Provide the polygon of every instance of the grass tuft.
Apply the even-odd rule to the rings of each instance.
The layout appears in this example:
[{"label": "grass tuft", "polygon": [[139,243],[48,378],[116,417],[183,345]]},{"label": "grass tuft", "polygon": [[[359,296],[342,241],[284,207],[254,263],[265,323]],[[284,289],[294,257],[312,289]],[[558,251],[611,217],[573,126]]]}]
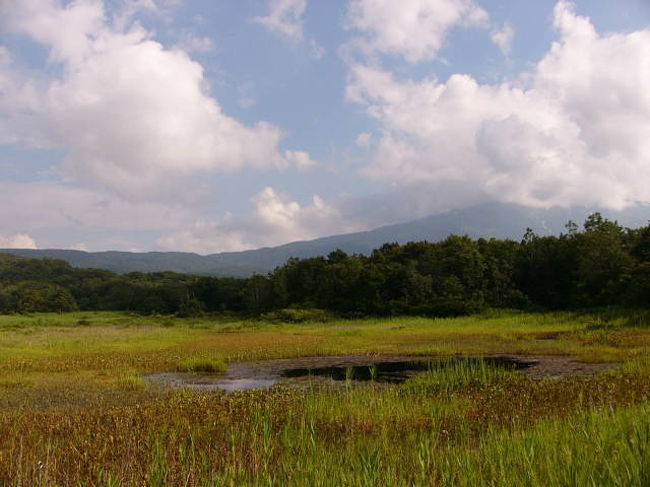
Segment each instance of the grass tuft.
[{"label": "grass tuft", "polygon": [[189,359],[185,359],[177,363],[176,370],[180,372],[196,372],[219,373],[225,372],[227,367],[222,358],[190,358]]},{"label": "grass tuft", "polygon": [[430,368],[428,372],[405,383],[404,388],[408,391],[421,393],[426,391],[445,392],[451,392],[467,387],[483,387],[495,382],[504,380],[511,376],[514,369],[506,366],[491,364],[480,358],[470,358],[458,359],[450,358],[431,363]]},{"label": "grass tuft", "polygon": [[118,389],[125,391],[139,391],[144,390],[145,386],[144,380],[138,375],[132,372],[124,372],[117,376],[117,385]]}]

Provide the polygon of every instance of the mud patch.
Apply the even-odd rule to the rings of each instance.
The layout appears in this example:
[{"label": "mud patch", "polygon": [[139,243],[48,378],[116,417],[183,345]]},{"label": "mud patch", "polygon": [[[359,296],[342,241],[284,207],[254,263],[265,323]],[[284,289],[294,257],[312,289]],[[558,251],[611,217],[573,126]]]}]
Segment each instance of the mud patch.
[{"label": "mud patch", "polygon": [[456,361],[463,360],[475,361],[482,360],[492,366],[515,370],[527,368],[530,364],[517,361],[507,357],[465,358],[458,358],[444,359],[427,357],[414,359],[377,361],[373,361],[367,364],[351,364],[345,365],[339,364],[335,365],[307,368],[300,367],[286,370],[281,373],[282,377],[293,378],[307,377],[312,378],[323,377],[338,381],[351,381],[364,382],[371,381],[379,383],[401,383],[426,371],[446,368]]},{"label": "mud patch", "polygon": [[268,388],[278,383],[282,383],[296,387],[307,387],[321,384],[348,382],[400,383],[435,367],[442,367],[454,360],[483,360],[491,365],[512,369],[535,378],[560,377],[576,375],[588,376],[617,366],[617,364],[596,364],[579,362],[567,357],[504,355],[492,355],[480,357],[455,357],[447,358],[424,356],[376,356],[350,355],[349,356],[309,357],[231,364],[224,375],[187,373],[155,373],[143,377],[146,382],[153,385],[200,390],[219,390],[230,392]]},{"label": "mud patch", "polygon": [[621,365],[616,363],[587,363],[577,361],[568,357],[540,356],[514,356],[518,357],[522,360],[526,360],[530,365],[527,369],[522,371],[525,374],[535,378],[578,376],[590,376],[606,370],[613,369]]},{"label": "mud patch", "polygon": [[184,373],[156,373],[143,376],[144,381],[151,385],[175,388],[180,388],[207,391],[213,391],[220,390],[228,392],[242,391],[256,389],[265,389],[271,387],[277,382],[277,378],[249,377],[231,377],[227,375]]},{"label": "mud patch", "polygon": [[571,335],[571,332],[563,331],[553,331],[551,332],[540,332],[533,334],[533,339],[540,341],[554,341],[560,339],[565,336]]}]

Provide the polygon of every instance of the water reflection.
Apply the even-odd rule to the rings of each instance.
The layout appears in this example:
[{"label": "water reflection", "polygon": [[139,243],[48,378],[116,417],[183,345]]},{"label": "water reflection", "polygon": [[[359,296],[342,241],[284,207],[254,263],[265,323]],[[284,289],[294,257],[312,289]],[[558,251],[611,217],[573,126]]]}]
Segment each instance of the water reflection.
[{"label": "water reflection", "polygon": [[[448,367],[461,361],[477,362],[481,361],[487,365],[517,370],[528,368],[532,363],[517,360],[511,357],[459,358],[433,359],[429,357],[413,358],[384,357],[328,357],[235,364],[229,367],[225,374],[161,373],[147,375],[143,378],[151,384],[167,387],[177,387],[204,391],[219,390],[230,392],[269,388],[279,382],[301,387],[307,385],[313,381],[322,383],[329,380],[351,382],[372,382],[395,384],[403,382],[424,372]],[[292,368],[297,362],[303,366]]]}]

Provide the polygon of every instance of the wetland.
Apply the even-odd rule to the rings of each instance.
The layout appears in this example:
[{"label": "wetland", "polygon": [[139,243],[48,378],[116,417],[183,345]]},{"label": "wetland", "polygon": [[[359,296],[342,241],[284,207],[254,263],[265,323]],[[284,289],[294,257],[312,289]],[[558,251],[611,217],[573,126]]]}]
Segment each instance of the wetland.
[{"label": "wetland", "polygon": [[266,389],[278,384],[302,388],[307,387],[334,386],[343,381],[346,385],[379,384],[399,384],[428,372],[455,366],[460,363],[467,362],[517,371],[531,377],[542,378],[546,377],[587,376],[606,370],[614,369],[618,363],[585,363],[566,357],[531,356],[521,355],[496,355],[472,357],[450,357],[346,355],[340,356],[306,357],[230,364],[224,373],[177,372],[166,372],[147,374],[143,378],[148,384],[164,387],[233,392],[257,389]]},{"label": "wetland", "polygon": [[141,316],[110,312],[0,316],[0,485],[191,485],[501,485],[504,478],[514,485],[647,485],[650,468],[650,327],[647,313],[528,313],[501,311],[459,318],[435,319],[414,317],[294,323]]}]

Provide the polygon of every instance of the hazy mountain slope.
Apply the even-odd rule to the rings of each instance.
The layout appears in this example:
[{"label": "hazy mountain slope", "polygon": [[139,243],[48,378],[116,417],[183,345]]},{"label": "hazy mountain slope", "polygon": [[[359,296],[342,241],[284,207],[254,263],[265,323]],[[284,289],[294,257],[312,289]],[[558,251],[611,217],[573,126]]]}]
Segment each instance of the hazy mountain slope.
[{"label": "hazy mountain slope", "polygon": [[[338,248],[350,253],[367,253],[387,242],[403,243],[424,240],[437,241],[451,234],[466,234],[474,238],[485,237],[508,238],[520,240],[528,226],[541,235],[562,233],[567,220],[572,220],[580,225],[594,209],[580,208],[564,209],[560,208],[538,209],[515,205],[494,203],[455,210],[404,223],[386,226],[369,231],[327,237],[309,241],[291,243],[276,247],[203,256],[191,253],[173,252],[156,252],[138,253],[113,251],[101,252],[87,252],[72,250],[19,250],[5,249],[0,251],[28,257],[47,257],[64,259],[74,266],[106,269],[121,273],[133,271],[150,272],[169,270],[183,273],[246,276],[256,272],[265,273],[282,264],[290,257],[309,257],[327,254]],[[640,205],[620,212],[602,210],[603,215],[629,227],[645,226],[650,219],[650,205]]]}]

